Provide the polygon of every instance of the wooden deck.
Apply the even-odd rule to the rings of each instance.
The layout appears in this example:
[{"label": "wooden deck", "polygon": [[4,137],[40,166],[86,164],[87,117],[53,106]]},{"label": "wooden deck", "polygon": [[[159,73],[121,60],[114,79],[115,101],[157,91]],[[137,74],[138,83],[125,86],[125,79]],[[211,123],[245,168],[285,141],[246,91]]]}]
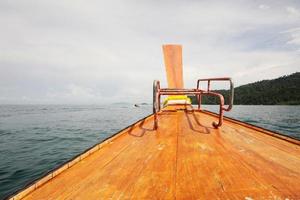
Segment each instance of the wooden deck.
[{"label": "wooden deck", "polygon": [[207,113],[184,110],[177,110],[170,108],[159,113],[159,126],[158,130],[153,130],[153,115],[128,128],[73,160],[16,195],[11,199],[35,199],[39,200],[46,199],[249,199],[300,199],[300,141],[279,136],[273,133],[225,118],[223,126],[218,129],[213,129],[211,123],[218,119],[212,115]]}]

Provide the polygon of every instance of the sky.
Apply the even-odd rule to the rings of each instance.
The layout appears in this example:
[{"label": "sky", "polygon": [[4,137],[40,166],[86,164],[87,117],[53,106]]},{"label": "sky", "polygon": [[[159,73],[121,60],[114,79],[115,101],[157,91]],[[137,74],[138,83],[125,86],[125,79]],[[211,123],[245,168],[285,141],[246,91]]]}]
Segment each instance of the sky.
[{"label": "sky", "polygon": [[[152,102],[152,83],[154,79],[160,80],[162,86],[167,86],[161,45],[166,44],[181,44],[183,48],[184,81],[187,88],[195,87],[197,78],[225,76],[232,77],[236,86],[266,79],[270,79],[300,71],[300,1],[280,0],[227,1],[199,0],[109,0],[62,0],[58,1],[48,0],[0,0],[0,104],[95,104],[125,102],[139,103],[144,102]],[[218,89],[226,85],[215,85]]]}]

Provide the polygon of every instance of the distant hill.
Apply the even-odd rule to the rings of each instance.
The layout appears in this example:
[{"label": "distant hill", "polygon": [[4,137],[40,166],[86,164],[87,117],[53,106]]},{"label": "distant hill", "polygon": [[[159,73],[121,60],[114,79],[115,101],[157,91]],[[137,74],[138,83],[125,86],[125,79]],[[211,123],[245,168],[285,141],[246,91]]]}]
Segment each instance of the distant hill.
[{"label": "distant hill", "polygon": [[[275,79],[269,80],[264,80],[244,85],[235,88],[234,103],[236,105],[296,105],[300,105],[300,72],[297,72],[290,75],[280,77]],[[219,102],[213,97],[203,97],[202,100],[203,104],[216,104]],[[225,99],[225,103],[227,103],[228,95],[228,90],[215,90],[215,91],[223,94]],[[191,96],[193,104],[196,104],[196,98]]]}]

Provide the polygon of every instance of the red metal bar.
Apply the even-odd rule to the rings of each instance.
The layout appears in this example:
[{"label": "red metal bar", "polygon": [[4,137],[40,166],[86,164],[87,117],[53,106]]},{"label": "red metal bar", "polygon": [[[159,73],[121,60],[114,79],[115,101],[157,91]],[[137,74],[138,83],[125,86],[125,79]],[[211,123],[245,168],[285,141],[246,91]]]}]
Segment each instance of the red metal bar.
[{"label": "red metal bar", "polygon": [[210,80],[208,80],[207,92],[208,91],[210,91]]},{"label": "red metal bar", "polygon": [[197,95],[198,105],[198,110],[201,110],[201,106],[202,96],[201,94],[199,95]]},{"label": "red metal bar", "polygon": [[198,79],[198,81],[209,81],[207,80],[216,81],[223,81],[232,79],[229,77],[219,77],[217,78],[212,78]]},{"label": "red metal bar", "polygon": [[[198,103],[198,110],[200,110],[201,106],[201,101],[202,95],[206,95],[218,97],[220,101],[219,114],[219,119],[218,123],[214,122],[211,124],[216,128],[217,128],[221,126],[223,122],[224,111],[228,111],[231,110],[233,102],[233,98],[234,90],[233,84],[231,78],[225,77],[221,78],[199,79],[198,78],[197,84],[197,88],[195,89],[191,89],[169,88],[160,88],[160,82],[158,81],[154,81],[153,86],[153,101],[154,123],[154,127],[158,129],[158,121],[157,114],[160,110],[160,97],[163,95],[185,95],[189,94],[194,95],[197,97]],[[211,92],[210,89],[210,82],[213,81],[229,81],[230,83],[230,103],[228,107],[226,109],[224,106],[224,99],[223,95],[215,92]],[[207,90],[201,90],[200,87],[200,82],[203,81],[207,81],[208,83]]]},{"label": "red metal bar", "polygon": [[221,126],[223,122],[224,110],[225,110],[224,107],[224,99],[223,95],[219,94],[220,93],[210,92],[203,92],[204,95],[207,95],[219,97],[220,101],[219,114],[219,121],[218,123],[214,122],[211,124],[216,128],[217,128]]},{"label": "red metal bar", "polygon": [[232,109],[234,96],[234,85],[232,79],[229,77],[222,77],[220,78],[210,78],[202,79],[198,79],[197,84],[197,89],[200,90],[201,90],[200,87],[200,82],[206,81],[208,82],[208,86],[207,91],[210,91],[210,82],[213,81],[228,81],[230,84],[230,91],[229,100],[229,104],[227,108],[224,108],[225,111],[230,111]]}]

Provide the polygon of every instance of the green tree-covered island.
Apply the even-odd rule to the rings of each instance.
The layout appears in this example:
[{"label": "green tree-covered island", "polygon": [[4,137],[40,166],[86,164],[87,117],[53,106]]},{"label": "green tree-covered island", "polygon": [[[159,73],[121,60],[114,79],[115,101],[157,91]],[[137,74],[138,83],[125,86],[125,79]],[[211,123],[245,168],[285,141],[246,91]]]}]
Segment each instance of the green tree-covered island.
[{"label": "green tree-covered island", "polygon": [[[269,80],[264,80],[244,85],[235,88],[234,103],[236,105],[300,105],[300,72],[297,72],[290,75],[280,77],[275,79]],[[214,97],[208,96],[202,96],[202,104],[218,104],[218,99]],[[224,95],[225,100],[225,104],[227,104],[229,92],[228,90],[214,90]],[[191,96],[192,102],[193,104],[197,104],[196,96]]]}]

